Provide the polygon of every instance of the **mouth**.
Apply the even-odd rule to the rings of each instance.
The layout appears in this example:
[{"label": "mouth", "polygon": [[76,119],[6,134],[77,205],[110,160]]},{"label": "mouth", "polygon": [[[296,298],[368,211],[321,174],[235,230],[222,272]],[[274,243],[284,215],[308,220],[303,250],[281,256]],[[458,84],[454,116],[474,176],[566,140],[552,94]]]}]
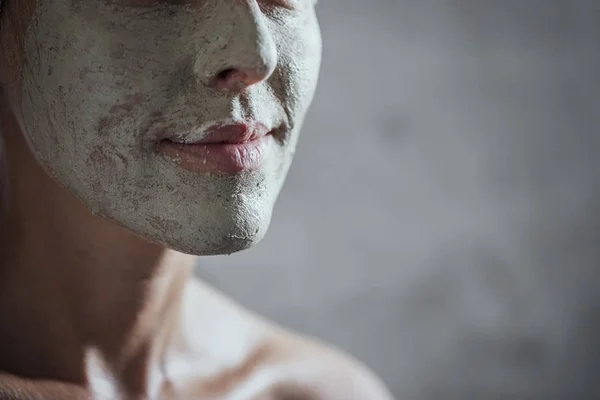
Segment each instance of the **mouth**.
[{"label": "mouth", "polygon": [[238,124],[215,125],[205,130],[202,139],[194,141],[186,137],[162,139],[158,145],[158,151],[176,162],[180,167],[195,173],[218,173],[233,174],[260,169],[264,163],[270,147],[274,144],[276,128],[271,130],[264,124],[257,122],[247,122]]}]

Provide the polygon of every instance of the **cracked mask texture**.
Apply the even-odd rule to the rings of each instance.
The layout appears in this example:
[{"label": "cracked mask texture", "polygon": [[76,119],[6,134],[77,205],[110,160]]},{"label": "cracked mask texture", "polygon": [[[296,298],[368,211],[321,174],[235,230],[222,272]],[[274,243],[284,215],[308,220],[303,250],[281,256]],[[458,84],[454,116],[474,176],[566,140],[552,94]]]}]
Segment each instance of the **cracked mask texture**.
[{"label": "cracked mask texture", "polygon": [[[44,168],[94,212],[149,239],[180,251],[197,255],[229,253],[247,248],[262,238],[269,224],[273,207],[292,159],[299,131],[315,90],[321,58],[321,38],[314,7],[309,2],[292,10],[270,5],[231,0],[171,5],[161,4],[137,8],[100,1],[39,0],[25,39],[20,104],[25,132],[31,148]],[[161,132],[191,132],[216,122],[257,120],[272,126],[283,124],[288,128],[282,140],[275,141],[261,169],[232,175],[218,174],[193,174],[155,150]],[[267,80],[238,93],[225,93],[214,90],[204,82],[222,68],[250,65],[259,61],[267,45],[276,46],[276,69]]]}]

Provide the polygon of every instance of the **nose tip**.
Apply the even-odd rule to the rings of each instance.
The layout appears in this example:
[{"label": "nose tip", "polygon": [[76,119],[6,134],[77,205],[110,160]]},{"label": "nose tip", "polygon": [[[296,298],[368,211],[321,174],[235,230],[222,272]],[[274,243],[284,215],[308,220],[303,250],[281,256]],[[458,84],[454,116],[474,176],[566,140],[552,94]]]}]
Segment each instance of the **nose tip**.
[{"label": "nose tip", "polygon": [[214,76],[211,83],[214,88],[221,91],[238,91],[259,83],[267,79],[272,73],[265,68],[263,72],[258,69],[244,68],[228,68],[220,71]]}]

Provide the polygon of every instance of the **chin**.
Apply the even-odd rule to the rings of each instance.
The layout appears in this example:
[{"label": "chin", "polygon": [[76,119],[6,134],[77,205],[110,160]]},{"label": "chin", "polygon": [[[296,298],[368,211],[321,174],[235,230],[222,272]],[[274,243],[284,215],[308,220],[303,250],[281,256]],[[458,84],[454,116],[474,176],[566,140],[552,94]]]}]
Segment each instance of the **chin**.
[{"label": "chin", "polygon": [[166,205],[147,203],[141,207],[135,217],[129,216],[132,229],[169,248],[183,253],[200,256],[229,254],[248,249],[262,240],[269,228],[278,190],[274,191],[274,186],[267,184],[262,180],[264,186],[258,188],[255,181],[251,184],[222,185],[222,181],[211,190],[204,188],[194,194],[189,193],[173,201],[164,201]]},{"label": "chin", "polygon": [[158,238],[164,240],[157,240],[157,242],[173,250],[183,253],[198,256],[204,256],[227,255],[249,249],[263,239],[266,233],[268,226],[254,232],[251,236],[244,232],[232,232],[228,234],[212,235],[209,239],[204,235],[200,235],[188,237],[168,238]]},{"label": "chin", "polygon": [[173,249],[184,253],[199,256],[229,255],[238,252],[249,249],[261,241],[264,237],[265,233],[257,234],[251,237],[234,237],[236,236],[223,237],[216,241],[210,243],[206,243],[201,246],[197,246],[186,249],[182,248],[178,250],[174,248]]},{"label": "chin", "polygon": [[[123,215],[104,215],[118,225],[135,234],[160,245],[182,253],[199,256],[224,255],[245,250],[260,242],[265,236],[271,221],[272,207],[263,204],[263,207],[251,207],[247,206],[240,209],[238,205],[232,209],[217,203],[217,207],[210,207],[212,212],[194,213],[186,213],[186,208],[182,208],[176,218],[168,218],[163,213],[153,214],[144,211],[127,215],[125,219]],[[215,208],[221,208],[220,213]]]}]

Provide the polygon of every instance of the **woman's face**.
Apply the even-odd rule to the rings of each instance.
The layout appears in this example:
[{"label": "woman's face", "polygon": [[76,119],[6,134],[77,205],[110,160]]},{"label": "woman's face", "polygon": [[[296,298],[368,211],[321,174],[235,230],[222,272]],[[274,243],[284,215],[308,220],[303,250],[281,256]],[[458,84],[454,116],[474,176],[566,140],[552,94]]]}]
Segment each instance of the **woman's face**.
[{"label": "woman's face", "polygon": [[278,194],[292,159],[298,134],[316,86],[320,64],[321,38],[312,0],[38,0],[23,35],[23,56],[13,105],[32,150],[45,169],[94,212],[146,237],[180,251],[196,254],[229,253],[249,247],[264,236]]}]

